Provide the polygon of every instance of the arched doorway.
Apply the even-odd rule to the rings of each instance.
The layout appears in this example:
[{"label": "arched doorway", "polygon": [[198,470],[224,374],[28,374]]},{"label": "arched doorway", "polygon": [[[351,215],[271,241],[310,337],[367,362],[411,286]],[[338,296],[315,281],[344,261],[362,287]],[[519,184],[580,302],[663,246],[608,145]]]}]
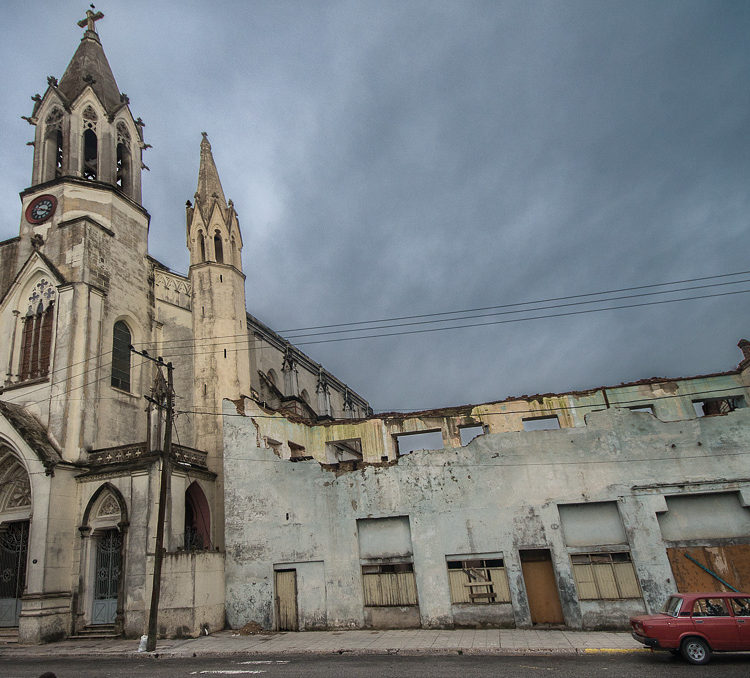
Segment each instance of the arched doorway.
[{"label": "arched doorway", "polygon": [[187,489],[185,495],[185,550],[199,550],[211,548],[210,511],[205,495],[196,480]]},{"label": "arched doorway", "polygon": [[31,505],[31,487],[28,473],[21,462],[8,447],[0,443],[0,627],[17,627],[21,608],[21,597],[25,590]]},{"label": "arched doorway", "polygon": [[83,618],[86,626],[116,626],[115,630],[120,631],[122,626],[123,579],[125,546],[128,525],[126,505],[119,491],[109,483],[104,483],[94,494],[88,504],[83,519],[83,524],[79,529],[84,540],[82,564],[84,568],[82,599],[86,608],[79,611]]}]

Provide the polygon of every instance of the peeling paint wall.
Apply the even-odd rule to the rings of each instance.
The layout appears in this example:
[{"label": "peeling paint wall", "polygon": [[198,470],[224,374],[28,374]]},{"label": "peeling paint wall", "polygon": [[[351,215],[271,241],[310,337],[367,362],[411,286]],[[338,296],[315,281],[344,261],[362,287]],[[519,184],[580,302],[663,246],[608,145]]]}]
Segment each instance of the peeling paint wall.
[{"label": "peeling paint wall", "polygon": [[[313,604],[301,583],[298,601],[300,608],[325,605],[328,628],[356,628],[368,625],[363,600],[357,520],[408,515],[421,626],[492,625],[527,627],[533,623],[518,550],[549,549],[566,627],[573,628],[623,627],[630,615],[658,609],[676,588],[657,517],[667,509],[665,497],[693,493],[747,493],[750,409],[741,409],[724,416],[662,421],[650,414],[621,408],[589,413],[582,422],[560,419],[563,429],[550,431],[493,431],[505,425],[479,410],[521,409],[516,401],[437,416],[408,416],[309,426],[269,414],[253,401],[244,400],[240,408],[226,401],[224,411],[227,620],[235,628],[253,620],[270,629],[274,626],[273,570],[276,563],[319,561],[324,564],[325,586]],[[558,505],[614,501],[626,543],[608,548],[629,552],[643,597],[617,600],[579,600],[570,556],[590,548],[565,544]],[[502,555],[510,589],[510,605],[451,604],[446,556],[488,554]],[[444,432],[444,450],[417,451],[397,459],[391,446],[393,433],[438,428]],[[363,462],[326,463],[325,443],[331,440],[361,438]],[[285,453],[266,444],[269,438],[285,445],[289,439],[304,445],[314,460],[291,462]],[[459,426],[479,420],[491,430],[462,448],[456,442]],[[732,387],[744,392],[736,376],[731,376]],[[559,407],[560,397],[548,401]]]}]

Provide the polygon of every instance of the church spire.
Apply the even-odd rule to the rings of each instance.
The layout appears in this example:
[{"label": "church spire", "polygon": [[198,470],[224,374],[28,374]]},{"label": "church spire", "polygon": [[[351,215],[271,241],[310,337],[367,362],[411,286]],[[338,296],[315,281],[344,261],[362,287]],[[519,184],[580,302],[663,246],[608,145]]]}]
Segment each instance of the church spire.
[{"label": "church spire", "polygon": [[69,103],[73,103],[88,85],[90,85],[107,112],[110,116],[126,102],[121,95],[112,71],[103,50],[101,41],[95,29],[95,22],[105,16],[100,12],[94,13],[87,9],[87,17],[77,23],[80,27],[87,27],[76,51],[58,85],[59,92],[63,94]]},{"label": "church spire", "polygon": [[208,206],[214,197],[218,198],[223,208],[227,208],[227,202],[221,184],[216,166],[212,154],[210,141],[209,143],[206,132],[202,132],[202,140],[200,146],[200,163],[197,190],[195,196],[200,202],[201,206]]}]

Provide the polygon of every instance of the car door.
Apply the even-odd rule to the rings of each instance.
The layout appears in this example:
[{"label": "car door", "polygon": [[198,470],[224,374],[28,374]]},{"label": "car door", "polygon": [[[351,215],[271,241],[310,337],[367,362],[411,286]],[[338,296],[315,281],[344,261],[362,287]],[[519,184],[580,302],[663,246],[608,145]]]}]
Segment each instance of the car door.
[{"label": "car door", "polygon": [[742,650],[750,650],[750,597],[744,596],[738,596],[729,599],[730,605],[734,614],[734,618],[737,625],[739,646],[735,649]]},{"label": "car door", "polygon": [[713,649],[720,650],[736,649],[739,643],[739,636],[738,625],[734,617],[730,613],[727,598],[715,597],[698,598],[694,603],[692,621],[695,630],[706,638]]}]

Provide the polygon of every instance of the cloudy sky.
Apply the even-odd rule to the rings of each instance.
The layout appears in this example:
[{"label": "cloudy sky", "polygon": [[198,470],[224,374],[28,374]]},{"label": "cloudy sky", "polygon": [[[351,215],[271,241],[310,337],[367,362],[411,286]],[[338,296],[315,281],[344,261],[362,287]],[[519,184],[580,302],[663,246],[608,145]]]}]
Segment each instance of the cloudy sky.
[{"label": "cloudy sky", "polygon": [[[96,25],[117,82],[147,126],[143,201],[152,216],[150,251],[178,272],[186,272],[184,204],[195,193],[201,131],[208,132],[226,195],[235,201],[243,231],[248,310],[277,330],[445,312],[576,295],[750,270],[747,245],[750,198],[750,3],[743,1],[453,1],[194,1],[110,0],[96,4],[107,16]],[[653,376],[684,376],[732,369],[741,358],[735,342],[750,334],[750,293],[706,299],[382,338],[312,344],[302,347],[369,400],[376,410],[415,409],[498,399],[513,395],[584,388]],[[18,235],[19,193],[30,181],[32,129],[18,116],[31,114],[31,94],[45,92],[47,75],[61,76],[78,43],[86,2],[3,0],[0,87],[0,240]],[[536,312],[453,321],[453,326],[593,308],[570,306]],[[750,282],[678,293],[673,298],[750,289]],[[670,298],[651,296],[606,303],[623,305]],[[749,274],[691,285],[750,279]],[[388,333],[440,325],[394,327]]]}]

